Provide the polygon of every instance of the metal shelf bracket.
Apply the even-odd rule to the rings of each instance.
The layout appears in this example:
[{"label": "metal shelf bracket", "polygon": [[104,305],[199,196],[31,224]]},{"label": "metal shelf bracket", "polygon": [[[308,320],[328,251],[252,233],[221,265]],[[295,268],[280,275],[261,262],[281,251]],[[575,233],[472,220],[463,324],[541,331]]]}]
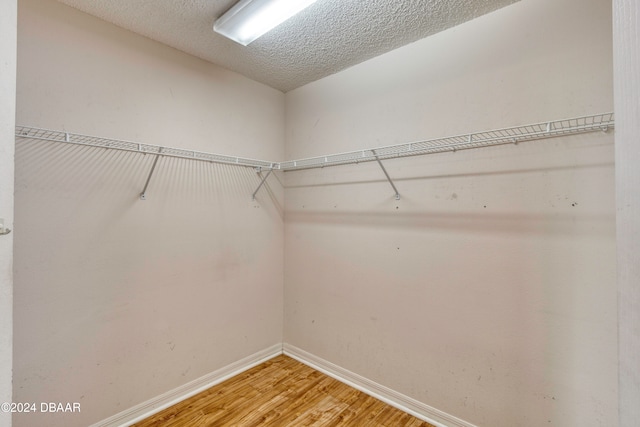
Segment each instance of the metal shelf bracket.
[{"label": "metal shelf bracket", "polygon": [[162,147],[160,147],[158,153],[155,158],[153,163],[149,174],[144,187],[141,193],[140,194],[140,200],[146,200],[146,192],[152,176],[156,167],[158,161],[161,155],[162,149]]},{"label": "metal shelf bracket", "polygon": [[[269,170],[265,176],[262,179],[259,185],[252,195],[252,200],[255,200],[256,195],[260,189],[264,184],[269,176],[273,171],[273,169],[269,169]],[[257,172],[260,176],[261,172],[261,168],[259,168],[258,167]]]},{"label": "metal shelf bracket", "polygon": [[387,179],[393,189],[395,193],[395,198],[396,200],[400,200],[400,195],[397,189],[380,159],[375,150],[376,149],[371,150],[377,162],[381,168]]}]

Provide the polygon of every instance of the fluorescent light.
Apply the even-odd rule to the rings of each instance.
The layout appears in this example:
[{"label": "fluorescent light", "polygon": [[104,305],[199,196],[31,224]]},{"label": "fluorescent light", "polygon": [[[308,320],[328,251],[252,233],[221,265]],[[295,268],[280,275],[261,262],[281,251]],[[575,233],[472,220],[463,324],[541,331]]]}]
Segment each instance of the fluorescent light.
[{"label": "fluorescent light", "polygon": [[241,0],[214,23],[213,30],[245,46],[304,9],[317,0]]}]

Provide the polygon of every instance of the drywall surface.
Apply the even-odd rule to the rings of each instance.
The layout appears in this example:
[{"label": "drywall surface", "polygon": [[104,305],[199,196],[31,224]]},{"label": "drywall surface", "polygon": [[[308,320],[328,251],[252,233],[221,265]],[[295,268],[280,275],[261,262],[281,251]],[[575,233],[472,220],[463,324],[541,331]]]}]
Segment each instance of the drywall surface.
[{"label": "drywall surface", "polygon": [[[81,403],[81,413],[47,413],[15,415],[14,426],[85,426],[101,420],[282,341],[283,189],[275,174],[253,202],[250,196],[261,180],[253,169],[168,158],[160,158],[143,202],[138,198],[152,165],[154,156],[62,144],[16,141],[16,189],[14,399],[21,402]],[[17,111],[18,124],[203,151],[277,160],[283,158],[284,95],[278,91],[126,31],[51,0],[24,0],[19,3]]]},{"label": "drywall surface", "polygon": [[[613,131],[504,146],[388,161],[384,162],[402,197],[398,202],[377,163],[370,163],[286,173],[285,246],[285,342],[478,426],[596,426],[617,424],[616,277]],[[286,157],[293,159],[609,111],[613,108],[611,3],[598,0],[523,1],[286,94]]]},{"label": "drywall surface", "polygon": [[[17,18],[17,1],[2,1],[0,5],[0,217],[4,222],[4,227],[13,229],[14,192],[14,144],[16,73],[16,40]],[[12,320],[13,290],[13,233],[6,235],[0,235],[0,403],[12,402],[12,337],[13,333]],[[11,426],[11,414],[0,410],[0,426]]]},{"label": "drywall surface", "polygon": [[640,330],[638,326],[640,322],[640,170],[638,166],[640,158],[640,83],[637,78],[640,73],[640,40],[637,35],[640,24],[640,7],[636,1],[628,0],[614,0],[614,77],[616,122],[620,124],[616,127],[616,184],[618,277],[619,361],[619,407],[620,427],[629,427],[636,426],[640,417]]}]

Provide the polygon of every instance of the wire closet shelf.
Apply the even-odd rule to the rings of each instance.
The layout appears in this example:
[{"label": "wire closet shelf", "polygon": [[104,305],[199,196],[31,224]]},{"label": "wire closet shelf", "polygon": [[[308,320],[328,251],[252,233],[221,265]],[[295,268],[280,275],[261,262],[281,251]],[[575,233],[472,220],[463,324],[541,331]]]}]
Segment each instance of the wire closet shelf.
[{"label": "wire closet shelf", "polygon": [[15,137],[25,139],[56,142],[78,145],[157,155],[217,163],[265,169],[279,169],[279,163],[242,157],[217,154],[184,149],[167,147],[134,142],[85,135],[25,126],[16,126]]},{"label": "wire closet shelf", "polygon": [[446,152],[507,144],[516,144],[520,142],[543,139],[573,134],[600,131],[606,132],[609,128],[614,126],[614,113],[605,113],[566,119],[539,123],[447,137],[373,148],[352,151],[338,154],[334,154],[281,162],[278,167],[284,171],[290,171],[348,164]]},{"label": "wire closet shelf", "polygon": [[614,126],[614,113],[605,113],[552,121],[439,138],[412,142],[374,148],[369,148],[347,152],[281,162],[276,162],[176,148],[91,136],[25,126],[16,126],[15,137],[25,139],[49,141],[118,150],[226,164],[270,170],[292,171],[398,158],[509,144],[588,132],[605,131]]}]

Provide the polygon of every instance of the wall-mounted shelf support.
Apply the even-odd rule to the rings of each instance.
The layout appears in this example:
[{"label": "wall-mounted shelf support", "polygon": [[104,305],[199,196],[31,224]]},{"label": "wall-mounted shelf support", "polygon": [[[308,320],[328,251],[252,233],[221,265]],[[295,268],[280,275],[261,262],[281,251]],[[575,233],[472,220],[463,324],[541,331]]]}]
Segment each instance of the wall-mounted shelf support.
[{"label": "wall-mounted shelf support", "polygon": [[377,163],[378,163],[395,193],[395,198],[396,200],[400,200],[400,195],[397,189],[389,175],[386,169],[379,158],[374,148],[373,150],[371,150],[373,154],[376,158]]},{"label": "wall-mounted shelf support", "polygon": [[160,147],[158,151],[158,154],[156,155],[154,160],[149,174],[142,192],[140,194],[140,199],[144,201],[145,199],[146,201],[146,191],[150,182],[151,178],[153,174],[162,151],[162,147]]},{"label": "wall-mounted shelf support", "polygon": [[[252,200],[255,200],[255,197],[258,192],[260,189],[264,184],[269,176],[273,171],[273,169],[269,169],[267,173],[262,179],[259,185],[252,195]],[[260,176],[261,174],[261,170],[259,167],[257,171]]]}]

